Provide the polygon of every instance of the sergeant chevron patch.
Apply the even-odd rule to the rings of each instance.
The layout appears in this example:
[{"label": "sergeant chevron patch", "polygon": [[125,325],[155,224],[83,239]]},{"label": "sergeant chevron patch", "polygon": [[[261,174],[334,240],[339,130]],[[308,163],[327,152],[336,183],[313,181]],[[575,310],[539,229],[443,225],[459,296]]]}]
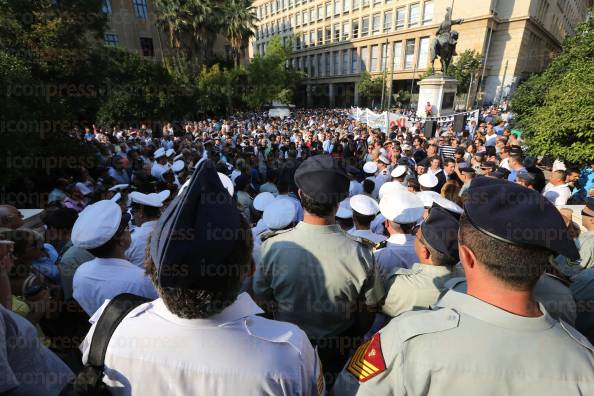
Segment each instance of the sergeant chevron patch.
[{"label": "sergeant chevron patch", "polygon": [[348,372],[354,376],[359,382],[364,382],[383,372],[386,368],[381,348],[380,338],[380,334],[376,333],[371,339],[359,347],[349,362],[347,368]]}]

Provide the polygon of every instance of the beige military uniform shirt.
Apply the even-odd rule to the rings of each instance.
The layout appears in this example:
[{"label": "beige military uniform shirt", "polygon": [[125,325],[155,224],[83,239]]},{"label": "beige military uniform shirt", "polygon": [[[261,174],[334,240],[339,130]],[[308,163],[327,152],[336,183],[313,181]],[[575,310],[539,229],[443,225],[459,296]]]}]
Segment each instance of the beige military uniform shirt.
[{"label": "beige military uniform shirt", "polygon": [[381,310],[386,314],[393,317],[410,310],[427,309],[438,300],[440,293],[445,287],[445,282],[453,277],[453,273],[452,268],[416,263],[409,269],[403,268],[399,268],[396,272],[388,281],[389,286],[385,302]]},{"label": "beige military uniform shirt", "polygon": [[393,320],[355,353],[339,376],[334,386],[334,395],[437,395],[476,396],[525,395],[558,396],[594,394],[594,347],[570,325],[553,319],[541,304],[542,317],[531,318],[515,315],[469,295],[450,290],[438,302],[434,309],[404,313]]},{"label": "beige military uniform shirt", "polygon": [[594,334],[594,268],[589,268],[583,270],[571,278],[572,282],[570,286],[571,291],[576,301],[577,309],[576,327],[586,334]]},{"label": "beige military uniform shirt", "polygon": [[378,304],[383,298],[385,293],[375,270],[372,248],[361,239],[349,236],[336,225],[321,226],[300,222],[296,227],[269,238],[262,244],[260,265],[257,266],[253,278],[253,291],[256,296],[274,301],[276,305],[276,319],[293,323],[303,329],[310,338],[333,336],[343,333],[354,324],[356,305],[358,301],[370,306]]},{"label": "beige military uniform shirt", "polygon": [[[562,320],[574,326],[576,319],[576,303],[570,289],[562,283],[559,279],[552,275],[545,273],[540,278],[536,284],[533,291],[535,300],[544,305],[550,315],[557,320]],[[445,283],[446,288],[455,290],[462,293],[467,291],[465,278],[454,278]]]}]

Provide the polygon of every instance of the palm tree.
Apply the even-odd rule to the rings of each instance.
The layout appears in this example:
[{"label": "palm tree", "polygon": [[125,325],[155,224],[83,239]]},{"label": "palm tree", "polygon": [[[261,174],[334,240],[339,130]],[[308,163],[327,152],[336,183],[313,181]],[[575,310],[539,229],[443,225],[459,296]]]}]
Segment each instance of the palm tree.
[{"label": "palm tree", "polygon": [[239,63],[241,52],[248,43],[249,39],[254,35],[257,17],[251,0],[227,0],[224,7],[223,26],[224,33],[233,50],[234,63],[236,67]]}]

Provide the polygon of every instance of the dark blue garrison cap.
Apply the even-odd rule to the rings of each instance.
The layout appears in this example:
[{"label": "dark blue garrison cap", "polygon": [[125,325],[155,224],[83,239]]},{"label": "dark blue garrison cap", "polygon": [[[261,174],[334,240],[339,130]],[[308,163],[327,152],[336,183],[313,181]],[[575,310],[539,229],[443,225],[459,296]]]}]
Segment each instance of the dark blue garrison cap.
[{"label": "dark blue garrison cap", "polygon": [[337,204],[348,196],[350,181],[344,169],[340,166],[336,160],[329,155],[324,154],[322,155],[316,155],[305,160],[297,169],[295,173],[295,182],[301,191],[318,202],[323,203],[330,203]]},{"label": "dark blue garrison cap", "polygon": [[241,226],[239,212],[233,199],[222,184],[216,170],[215,164],[209,160],[203,160],[197,166],[187,189],[174,199],[162,215],[152,234],[150,253],[157,270],[159,284],[163,287],[206,290],[215,292],[224,291],[228,284],[233,284],[231,277],[237,277],[237,269],[220,267],[238,263],[227,263],[227,257],[231,255],[237,247],[245,243],[240,239],[245,237],[245,233]]},{"label": "dark blue garrison cap", "polygon": [[457,260],[459,258],[458,247],[458,234],[459,222],[452,212],[450,212],[435,204],[430,210],[429,215],[422,224],[420,229],[423,237],[426,243],[439,252],[447,256]]},{"label": "dark blue garrison cap", "polygon": [[474,179],[464,196],[464,209],[466,217],[473,226],[485,234],[500,241],[514,245],[547,249],[556,254],[563,255],[573,260],[579,259],[579,253],[573,240],[568,234],[566,226],[558,209],[538,192],[508,181],[485,177]]}]

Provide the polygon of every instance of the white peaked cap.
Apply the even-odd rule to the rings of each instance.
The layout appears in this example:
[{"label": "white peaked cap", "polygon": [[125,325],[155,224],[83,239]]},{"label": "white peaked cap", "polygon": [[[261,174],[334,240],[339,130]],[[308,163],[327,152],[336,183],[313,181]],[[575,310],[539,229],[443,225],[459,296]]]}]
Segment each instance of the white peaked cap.
[{"label": "white peaked cap", "polygon": [[254,209],[258,210],[263,212],[266,208],[269,205],[276,199],[272,193],[268,192],[261,192],[254,198],[253,205]]},{"label": "white peaked cap", "polygon": [[74,246],[85,249],[92,249],[101,246],[107,242],[115,235],[119,228],[122,217],[122,212],[120,206],[116,203],[110,200],[102,200],[86,207],[79,215],[73,227],[71,235],[71,239]]},{"label": "white peaked cap", "polygon": [[399,224],[406,224],[415,223],[423,217],[424,211],[423,201],[413,193],[406,190],[402,190],[400,191],[394,191],[384,195],[380,201],[379,205],[381,213],[386,219]]},{"label": "white peaked cap", "polygon": [[391,182],[387,182],[383,183],[378,192],[378,198],[381,200],[383,196],[391,192],[405,190],[405,188],[402,184],[398,182],[394,182],[390,181]]},{"label": "white peaked cap", "polygon": [[132,202],[138,204],[146,206],[157,207],[162,207],[163,205],[162,201],[159,198],[157,194],[145,194],[137,191],[133,191],[129,196]]},{"label": "white peaked cap", "polygon": [[376,215],[379,211],[379,206],[377,202],[372,198],[366,195],[360,194],[350,197],[350,205],[352,210],[363,215],[368,216],[372,216]]},{"label": "white peaked cap", "polygon": [[373,161],[369,161],[365,163],[363,167],[363,171],[368,174],[374,174],[377,172],[378,166],[377,168],[377,163]]},{"label": "white peaked cap", "polygon": [[263,217],[263,222],[269,229],[274,230],[284,229],[286,227],[293,221],[297,213],[295,205],[288,200],[284,199],[279,200],[275,199],[268,204],[264,210]]},{"label": "white peaked cap", "polygon": [[399,177],[405,174],[407,170],[407,166],[405,165],[398,165],[393,171],[392,169],[391,176],[394,177]]},{"label": "white peaked cap", "polygon": [[432,174],[426,173],[419,176],[418,180],[420,185],[426,188],[434,188],[438,183],[439,182],[436,176]]},{"label": "white peaked cap", "polygon": [[336,217],[343,219],[347,219],[352,217],[352,210],[350,204],[350,198],[345,198],[344,200],[340,202],[339,207],[336,214]]}]

